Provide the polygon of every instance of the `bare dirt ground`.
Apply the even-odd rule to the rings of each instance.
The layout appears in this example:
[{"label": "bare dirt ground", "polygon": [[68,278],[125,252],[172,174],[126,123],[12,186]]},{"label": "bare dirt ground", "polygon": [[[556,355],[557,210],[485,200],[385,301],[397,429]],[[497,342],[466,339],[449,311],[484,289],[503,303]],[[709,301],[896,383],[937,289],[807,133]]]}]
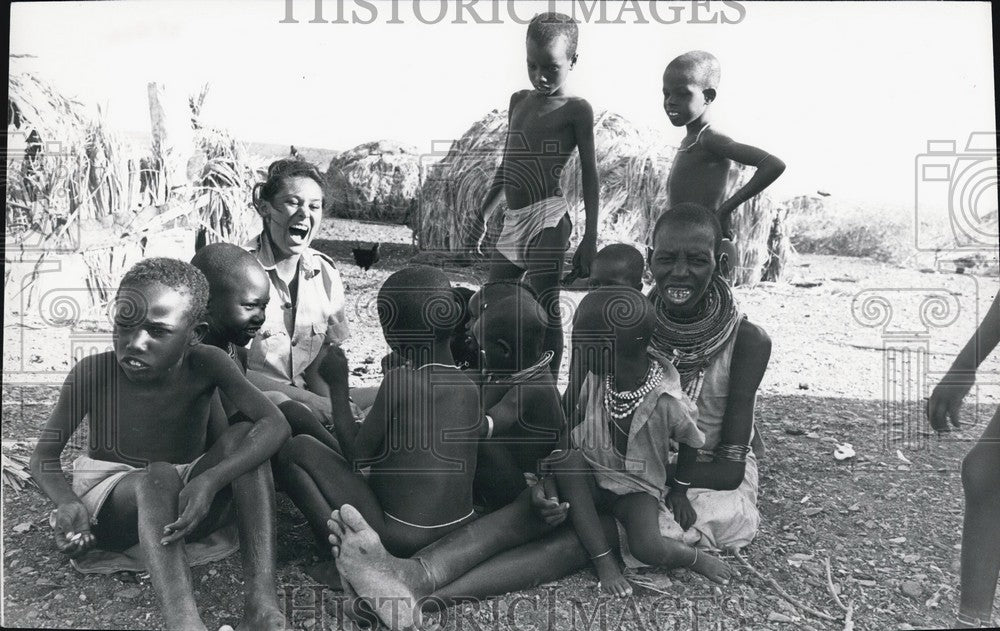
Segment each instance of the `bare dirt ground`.
[{"label": "bare dirt ground", "polygon": [[[921,400],[972,332],[997,290],[997,278],[923,273],[859,259],[804,255],[792,263],[784,282],[737,290],[745,312],[770,333],[775,347],[758,402],[757,421],[769,448],[761,464],[761,531],[743,557],[760,575],[730,556],[741,577],[723,590],[686,571],[644,573],[656,589],[637,589],[637,596],[620,602],[597,596],[594,575],[587,569],[563,580],[478,605],[462,605],[446,612],[444,628],[527,629],[599,628],[604,629],[844,629],[845,623],[830,589],[853,606],[854,629],[950,627],[957,604],[958,558],[963,503],[959,470],[961,459],[997,405],[1000,361],[992,357],[981,369],[980,385],[966,401],[967,426],[943,439],[926,434]],[[46,519],[51,504],[32,486],[18,494],[3,488],[3,622],[4,626],[158,629],[163,623],[147,576],[79,576],[53,547]],[[3,453],[28,454],[75,352],[99,347],[109,339],[107,322],[54,329],[30,311],[23,313],[8,299],[4,320]],[[372,306],[377,287],[392,272],[407,264],[415,253],[407,228],[347,221],[328,222],[314,246],[335,258],[347,287],[352,337],[346,347],[354,372],[351,385],[378,384],[378,361],[385,349]],[[286,613],[296,628],[337,628],[341,623],[337,592],[318,586],[303,570],[314,562],[316,550],[302,518],[286,498],[279,496],[279,576]],[[242,607],[238,556],[193,571],[199,605],[210,628],[237,623]],[[350,248],[380,240],[382,261],[368,273],[355,267]],[[484,270],[444,266],[454,281],[477,285]],[[836,443],[851,442],[858,456],[842,462],[832,458]],[[571,303],[583,293],[565,292]],[[828,582],[825,562],[833,569]]]}]

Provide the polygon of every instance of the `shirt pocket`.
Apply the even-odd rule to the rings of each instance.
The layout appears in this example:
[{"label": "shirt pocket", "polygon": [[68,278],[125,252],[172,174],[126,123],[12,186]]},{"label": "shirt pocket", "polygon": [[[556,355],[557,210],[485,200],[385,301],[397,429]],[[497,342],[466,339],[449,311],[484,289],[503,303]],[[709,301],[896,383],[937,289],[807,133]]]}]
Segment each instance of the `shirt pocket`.
[{"label": "shirt pocket", "polygon": [[261,329],[251,343],[248,359],[249,367],[255,370],[262,371],[271,375],[277,374],[289,379],[290,351],[290,345],[287,332],[281,328],[272,329]]}]

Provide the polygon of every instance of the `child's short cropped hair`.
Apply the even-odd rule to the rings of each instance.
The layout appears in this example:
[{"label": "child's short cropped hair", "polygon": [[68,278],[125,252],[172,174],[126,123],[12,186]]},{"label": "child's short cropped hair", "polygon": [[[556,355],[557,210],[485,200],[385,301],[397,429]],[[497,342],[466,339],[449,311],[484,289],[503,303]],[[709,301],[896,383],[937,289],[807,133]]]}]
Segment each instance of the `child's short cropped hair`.
[{"label": "child's short cropped hair", "polygon": [[695,83],[702,88],[708,88],[717,89],[721,78],[721,65],[715,56],[705,51],[696,50],[682,54],[669,63],[667,69],[676,69],[688,73]]},{"label": "child's short cropped hair", "polygon": [[712,230],[714,237],[714,251],[717,255],[722,244],[723,236],[721,225],[716,214],[703,206],[690,202],[685,202],[672,207],[661,214],[654,226],[652,237],[654,248],[657,237],[666,225],[686,225],[707,226]]},{"label": "child's short cropped hair", "polygon": [[599,260],[609,264],[621,266],[617,269],[622,269],[626,271],[630,281],[637,285],[641,285],[645,262],[642,254],[638,249],[631,245],[623,243],[614,243],[606,246],[597,253],[594,260],[595,265]]},{"label": "child's short cropped hair", "polygon": [[428,333],[439,339],[449,338],[462,317],[462,307],[447,278],[440,270],[427,266],[415,266],[398,271],[389,276],[380,289],[377,298],[377,310],[381,326],[387,331],[405,336],[412,335],[414,341],[428,341]]},{"label": "child's short cropped hair", "polygon": [[209,295],[209,285],[203,273],[191,264],[176,259],[161,257],[142,259],[126,272],[120,283],[116,298],[120,298],[123,289],[136,289],[159,283],[189,297],[188,315],[191,322],[198,322],[204,318]]},{"label": "child's short cropped hair", "polygon": [[529,23],[527,33],[527,38],[541,44],[546,44],[562,36],[567,38],[567,52],[569,57],[573,57],[576,53],[579,31],[577,24],[571,17],[564,14],[553,12],[544,12],[536,15]]}]

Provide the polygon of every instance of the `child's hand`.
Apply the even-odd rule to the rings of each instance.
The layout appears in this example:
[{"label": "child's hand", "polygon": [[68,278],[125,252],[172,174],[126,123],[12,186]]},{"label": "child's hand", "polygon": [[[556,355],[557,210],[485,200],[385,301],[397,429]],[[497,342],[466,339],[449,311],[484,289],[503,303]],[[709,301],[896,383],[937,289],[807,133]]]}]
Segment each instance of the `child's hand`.
[{"label": "child's hand", "polygon": [[722,231],[723,238],[731,240],[733,239],[732,230],[732,216],[731,212],[720,212],[718,217]]},{"label": "child's hand", "polygon": [[53,529],[55,542],[58,550],[72,558],[79,556],[94,546],[97,538],[90,532],[90,516],[85,506],[79,501],[63,503],[50,513],[50,525]]},{"label": "child's hand", "polygon": [[596,255],[596,237],[590,237],[586,234],[574,254],[572,262],[572,269],[576,274],[576,278],[589,278],[591,269],[592,262]]},{"label": "child's hand", "polygon": [[164,536],[161,540],[161,545],[168,545],[185,537],[205,518],[208,513],[216,492],[206,474],[192,479],[180,492],[178,496],[178,506],[179,516],[177,520],[164,527]]},{"label": "child's hand", "polygon": [[955,427],[960,426],[960,412],[962,401],[971,389],[975,379],[974,371],[953,372],[949,371],[934,389],[927,404],[926,411],[929,420],[933,428],[938,431],[949,431],[948,420]]},{"label": "child's hand", "polygon": [[697,514],[687,497],[686,492],[678,492],[671,489],[668,493],[665,502],[666,506],[672,510],[675,519],[682,529],[686,531],[694,524],[697,518]]},{"label": "child's hand", "polygon": [[549,526],[556,526],[564,522],[568,515],[569,503],[565,502],[560,503],[557,494],[553,494],[553,496],[547,496],[545,478],[542,478],[542,481],[532,487],[531,492],[531,501],[532,505],[538,513]]}]

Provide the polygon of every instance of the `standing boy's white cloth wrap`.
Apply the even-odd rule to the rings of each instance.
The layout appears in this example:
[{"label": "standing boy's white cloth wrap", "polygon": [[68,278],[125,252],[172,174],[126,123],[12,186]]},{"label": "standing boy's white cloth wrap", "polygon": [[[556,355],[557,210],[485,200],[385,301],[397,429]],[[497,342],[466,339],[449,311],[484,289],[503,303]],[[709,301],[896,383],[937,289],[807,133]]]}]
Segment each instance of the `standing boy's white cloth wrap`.
[{"label": "standing boy's white cloth wrap", "polygon": [[[541,200],[522,208],[514,210],[508,208],[504,213],[502,230],[495,247],[499,253],[521,268],[526,268],[528,246],[544,229],[557,227],[564,216],[568,216],[569,206],[563,196],[554,196]],[[487,213],[487,218],[494,212],[499,201],[498,197]],[[556,258],[560,258],[564,253],[553,254]]]}]

